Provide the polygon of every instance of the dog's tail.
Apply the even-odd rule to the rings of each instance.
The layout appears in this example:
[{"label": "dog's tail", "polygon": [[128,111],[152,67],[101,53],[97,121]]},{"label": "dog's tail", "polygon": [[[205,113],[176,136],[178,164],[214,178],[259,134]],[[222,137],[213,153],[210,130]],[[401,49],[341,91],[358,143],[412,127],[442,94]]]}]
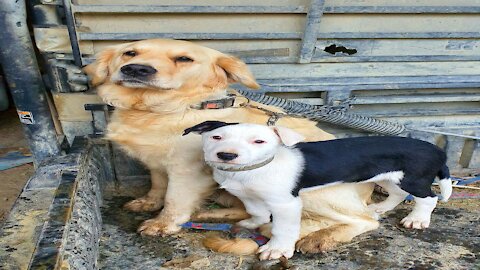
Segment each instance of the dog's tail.
[{"label": "dog's tail", "polygon": [[439,184],[440,189],[442,197],[442,201],[444,202],[448,201],[448,200],[452,193],[452,182],[450,178],[450,174],[449,169],[445,164],[438,173],[437,175],[439,178],[438,184]]},{"label": "dog's tail", "polygon": [[203,240],[203,245],[207,248],[213,251],[223,253],[229,253],[237,255],[248,255],[255,254],[259,247],[259,246],[254,240],[250,239],[240,238],[226,239],[215,236],[211,236],[213,237],[208,237]]}]

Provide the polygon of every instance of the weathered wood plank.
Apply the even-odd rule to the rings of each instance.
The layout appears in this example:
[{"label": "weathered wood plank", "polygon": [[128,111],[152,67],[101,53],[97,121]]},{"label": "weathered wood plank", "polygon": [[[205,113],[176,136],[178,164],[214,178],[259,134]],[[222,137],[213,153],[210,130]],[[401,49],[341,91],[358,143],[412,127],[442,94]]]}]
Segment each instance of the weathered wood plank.
[{"label": "weathered wood plank", "polygon": [[[304,33],[296,32],[274,33],[97,33],[92,33],[78,32],[78,35],[81,40],[136,40],[154,38],[164,38],[187,39],[193,40],[206,39],[264,39],[268,40],[273,39],[300,39]],[[328,39],[375,39],[398,38],[434,39],[457,38],[480,38],[480,32],[418,32],[402,33],[354,32],[337,32],[335,33],[321,33],[321,38]]]},{"label": "weathered wood plank", "polygon": [[[326,5],[329,6],[384,6],[452,6],[452,0],[398,0],[394,1],[390,0],[326,0]],[[478,0],[455,0],[454,3],[457,6],[466,6],[479,5]],[[162,1],[175,1],[173,0],[159,0]],[[112,0],[115,1],[124,1],[122,0]],[[100,0],[103,1],[109,1],[107,0]],[[79,0],[84,1],[86,0]],[[225,0],[230,1],[232,0]]]},{"label": "weathered wood plank", "polygon": [[300,39],[303,34],[299,32],[293,32],[289,33],[79,33],[80,40],[135,40],[157,38],[188,39],[190,40],[211,39],[280,39]]},{"label": "weathered wood plank", "polygon": [[435,109],[414,109],[398,111],[396,110],[389,110],[385,106],[385,110],[354,110],[354,113],[362,115],[369,115],[375,117],[398,117],[413,116],[426,115],[433,116],[456,115],[480,115],[480,109],[447,109],[449,110],[441,109],[443,110]]},{"label": "weathered wood plank", "polygon": [[210,6],[194,5],[190,6],[186,5],[74,5],[73,8],[75,12],[82,13],[208,13],[283,13],[306,13],[308,9],[304,6]]},{"label": "weathered wood plank", "polygon": [[478,94],[463,94],[459,95],[447,94],[439,95],[435,94],[427,95],[415,95],[393,96],[384,96],[362,97],[355,97],[352,102],[352,104],[390,104],[413,103],[429,103],[436,102],[434,103],[445,102],[476,102],[480,101],[480,90]]},{"label": "weathered wood plank", "polygon": [[395,39],[362,40],[346,39],[335,39],[333,40],[318,40],[316,47],[315,53],[312,59],[313,62],[365,62],[376,61],[380,62],[399,61],[451,61],[480,60],[480,41],[476,39],[445,39],[429,40],[407,39],[403,40]]},{"label": "weathered wood plank", "polygon": [[364,6],[326,6],[324,12],[330,14],[357,14],[361,13],[368,14],[383,14],[387,13],[392,14],[440,14],[463,13],[480,13],[480,5],[474,6],[370,6],[366,5]]},{"label": "weathered wood plank", "polygon": [[[412,62],[403,64],[383,62],[371,63],[314,63],[301,65],[295,64],[284,64],[280,65],[266,64],[250,65],[251,69],[257,78],[266,79],[312,78],[325,77],[329,80],[336,78],[335,80],[341,80],[341,78],[346,78],[347,82],[350,81],[350,77],[364,77],[369,80],[376,80],[375,77],[381,77],[390,76],[390,82],[395,82],[397,77],[411,77],[417,81],[432,78],[426,82],[444,82],[441,77],[456,80],[451,82],[459,82],[458,80],[476,81],[480,78],[478,61],[463,61],[461,62],[437,62],[434,64],[426,62]],[[460,76],[467,76],[464,79]],[[426,75],[426,78],[421,77]]]},{"label": "weathered wood plank", "polygon": [[[273,64],[288,64],[293,62],[298,58],[296,57],[270,57],[254,56],[255,57],[246,56],[248,57],[238,56],[241,60],[248,64],[266,64],[264,63]],[[82,62],[86,65],[91,63],[95,61],[95,58],[91,57],[84,57]]]},{"label": "weathered wood plank", "polygon": [[319,38],[326,39],[381,39],[396,38],[394,39],[403,38],[431,39],[446,38],[480,38],[480,32],[331,32],[327,33],[320,33]]},{"label": "weathered wood plank", "polygon": [[454,76],[431,74],[433,75],[419,76],[380,76],[358,77],[307,77],[285,78],[279,78],[271,79],[256,77],[262,80],[262,84],[267,84],[272,86],[277,85],[352,85],[383,84],[387,85],[390,84],[395,84],[430,83],[480,83],[480,75],[464,75]]},{"label": "weathered wood plank", "polygon": [[[144,0],[140,1],[136,0],[75,0],[75,3],[81,5],[96,5],[100,4],[105,5],[182,5],[226,6],[266,6],[307,5],[311,1],[307,0],[265,0],[261,1],[255,0],[224,0],[220,1],[216,0],[184,0],[180,1],[176,0]],[[397,1],[386,0],[326,0],[326,5],[329,6],[391,6],[448,6],[452,5],[452,0],[395,0]],[[478,4],[478,0],[455,0],[455,5],[460,6],[470,6]]]},{"label": "weathered wood plank", "polygon": [[76,4],[81,5],[130,5],[182,5],[191,6],[195,5],[210,6],[274,6],[285,6],[289,5],[300,6],[305,6],[309,4],[309,0],[264,0],[260,1],[256,0],[224,0],[220,1],[216,0],[184,0],[180,1],[176,0],[144,0],[140,1],[136,0],[75,0]]},{"label": "weathered wood plank", "polygon": [[[233,34],[238,33],[242,34],[259,33],[303,33],[305,22],[305,16],[301,14],[197,14],[180,13],[176,14],[150,14],[146,13],[142,14],[127,13],[115,14],[100,14],[76,13],[76,21],[80,32],[103,33],[175,33],[179,34],[186,33],[229,33]],[[81,29],[89,29],[84,31]],[[300,39],[301,35],[297,38]]]},{"label": "weathered wood plank", "polygon": [[302,38],[302,42],[299,59],[299,63],[310,63],[315,47],[315,43],[317,42],[318,32],[323,12],[324,0],[311,0],[311,4],[308,12],[306,21],[305,28]]},{"label": "weathered wood plank", "polygon": [[313,56],[311,62],[318,63],[342,63],[365,62],[432,62],[441,61],[439,62],[448,61],[480,61],[480,56],[474,55],[471,56],[467,55],[428,55],[424,56],[370,56],[358,57],[354,56],[346,57],[323,56],[319,57]]},{"label": "weathered wood plank", "polygon": [[[83,13],[301,13],[305,14],[309,10],[304,6],[271,6],[267,5],[247,6],[232,6],[186,5],[72,5],[74,12]],[[325,6],[323,12],[327,14],[423,14],[445,14],[466,13],[471,14],[480,13],[480,5],[464,6],[377,6],[366,5],[362,6]]]},{"label": "weathered wood plank", "polygon": [[[261,79],[258,81],[262,88],[257,92],[297,92],[322,91],[337,92],[335,91],[347,92],[357,90],[393,90],[391,91],[406,89],[440,89],[449,88],[453,89],[462,88],[471,88],[480,87],[480,83],[414,83],[376,84],[372,84],[358,85],[354,84],[348,85],[276,85],[272,86],[267,84],[263,84]],[[239,89],[250,90],[243,85],[235,85],[234,88]],[[346,94],[342,94],[342,96],[346,96]]]}]

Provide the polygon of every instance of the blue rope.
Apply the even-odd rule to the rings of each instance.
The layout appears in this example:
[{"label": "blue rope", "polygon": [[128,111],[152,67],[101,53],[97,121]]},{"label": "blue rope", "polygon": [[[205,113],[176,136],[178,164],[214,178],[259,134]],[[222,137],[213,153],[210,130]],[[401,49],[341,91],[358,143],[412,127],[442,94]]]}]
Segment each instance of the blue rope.
[{"label": "blue rope", "polygon": [[221,223],[203,223],[191,222],[187,222],[183,224],[181,224],[181,228],[190,229],[209,230],[214,231],[227,231],[227,232],[231,231],[232,227],[232,225],[231,224]]}]

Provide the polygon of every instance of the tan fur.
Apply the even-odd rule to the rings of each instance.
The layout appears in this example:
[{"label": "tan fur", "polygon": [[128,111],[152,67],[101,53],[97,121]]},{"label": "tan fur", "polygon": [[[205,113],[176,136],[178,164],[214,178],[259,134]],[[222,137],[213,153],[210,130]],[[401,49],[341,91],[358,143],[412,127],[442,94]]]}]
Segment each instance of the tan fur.
[{"label": "tan fur", "polygon": [[[98,93],[104,101],[116,107],[109,124],[106,137],[117,143],[131,156],[143,162],[151,171],[152,189],[144,196],[126,204],[125,208],[134,211],[153,211],[164,208],[156,218],[145,221],[139,228],[139,232],[148,235],[165,235],[179,232],[180,224],[189,220],[193,212],[201,205],[203,200],[215,191],[216,185],[202,159],[201,138],[195,135],[181,136],[183,130],[206,120],[217,120],[229,122],[247,122],[265,124],[269,117],[263,112],[253,108],[230,108],[218,110],[195,110],[190,107],[205,100],[214,99],[224,95],[229,82],[238,82],[252,88],[258,88],[259,86],[245,64],[236,58],[189,42],[157,39],[124,44],[109,48],[98,55],[96,62],[86,67],[85,71],[92,77],[92,83],[97,86]],[[373,187],[366,185],[341,185],[320,191],[314,191],[301,195],[306,206],[302,223],[303,235],[338,224],[347,224],[352,230],[338,229],[339,239],[350,239],[361,232],[354,223],[366,216],[366,202]],[[140,64],[152,66],[158,71],[148,83],[133,87],[120,80],[119,69],[126,64]],[[281,118],[277,124],[291,128],[305,136],[307,141],[333,139],[333,136],[316,127],[316,123],[305,119],[293,118]],[[243,252],[244,248],[218,241],[221,245],[215,250],[230,250],[230,252]],[[174,60],[177,56],[187,56],[195,60],[188,63],[181,63]],[[228,210],[214,212],[212,217],[229,217]],[[127,51],[134,51],[138,54],[132,58],[123,54]],[[278,111],[280,109],[253,103],[255,105]],[[233,217],[239,217],[239,208],[235,207]],[[337,231],[333,230],[330,235],[336,235]],[[207,213],[203,218],[209,218]]]},{"label": "tan fur", "polygon": [[[373,191],[374,183],[360,184],[345,184],[338,186],[333,186],[309,192],[301,193],[303,208],[301,226],[300,239],[296,244],[296,249],[303,253],[318,253],[327,251],[335,248],[338,244],[350,242],[356,236],[368,231],[378,228],[379,224],[371,215],[366,206]],[[244,239],[246,241],[225,240],[221,241],[216,237],[212,237],[204,242],[208,244],[207,248],[211,250],[219,252],[236,254],[237,250],[247,251],[246,247],[253,247],[254,240]],[[267,224],[259,228],[261,234],[267,237],[271,237],[271,224]],[[250,254],[255,254],[257,250],[252,248]],[[340,192],[338,188],[343,189]],[[357,204],[350,203],[357,202]]]},{"label": "tan fur", "polygon": [[203,240],[203,245],[207,248],[213,251],[223,253],[229,253],[241,256],[242,255],[250,255],[256,253],[258,246],[253,240],[249,239],[243,239],[239,238],[228,240],[218,237],[208,237]]}]

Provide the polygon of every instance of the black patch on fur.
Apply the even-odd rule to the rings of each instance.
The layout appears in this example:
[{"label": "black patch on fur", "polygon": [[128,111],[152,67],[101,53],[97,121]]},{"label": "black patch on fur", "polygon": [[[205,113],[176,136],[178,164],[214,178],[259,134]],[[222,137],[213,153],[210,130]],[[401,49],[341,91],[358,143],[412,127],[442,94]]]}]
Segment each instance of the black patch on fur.
[{"label": "black patch on fur", "polygon": [[192,132],[199,134],[201,134],[205,132],[211,131],[218,128],[230,125],[235,125],[240,123],[228,123],[220,121],[206,121],[192,127],[185,129],[183,135],[181,136],[184,136]]},{"label": "black patch on fur", "polygon": [[342,182],[348,183],[364,181],[383,173],[398,171],[404,171],[404,176],[399,185],[401,189],[417,197],[423,198],[436,196],[431,190],[431,185],[437,175],[440,179],[449,178],[449,174],[444,151],[434,145],[424,141],[410,138],[386,136],[372,136],[332,140],[328,141],[300,143],[296,145],[305,158],[305,168],[292,194],[297,197],[300,189],[324,185],[329,183]]}]

